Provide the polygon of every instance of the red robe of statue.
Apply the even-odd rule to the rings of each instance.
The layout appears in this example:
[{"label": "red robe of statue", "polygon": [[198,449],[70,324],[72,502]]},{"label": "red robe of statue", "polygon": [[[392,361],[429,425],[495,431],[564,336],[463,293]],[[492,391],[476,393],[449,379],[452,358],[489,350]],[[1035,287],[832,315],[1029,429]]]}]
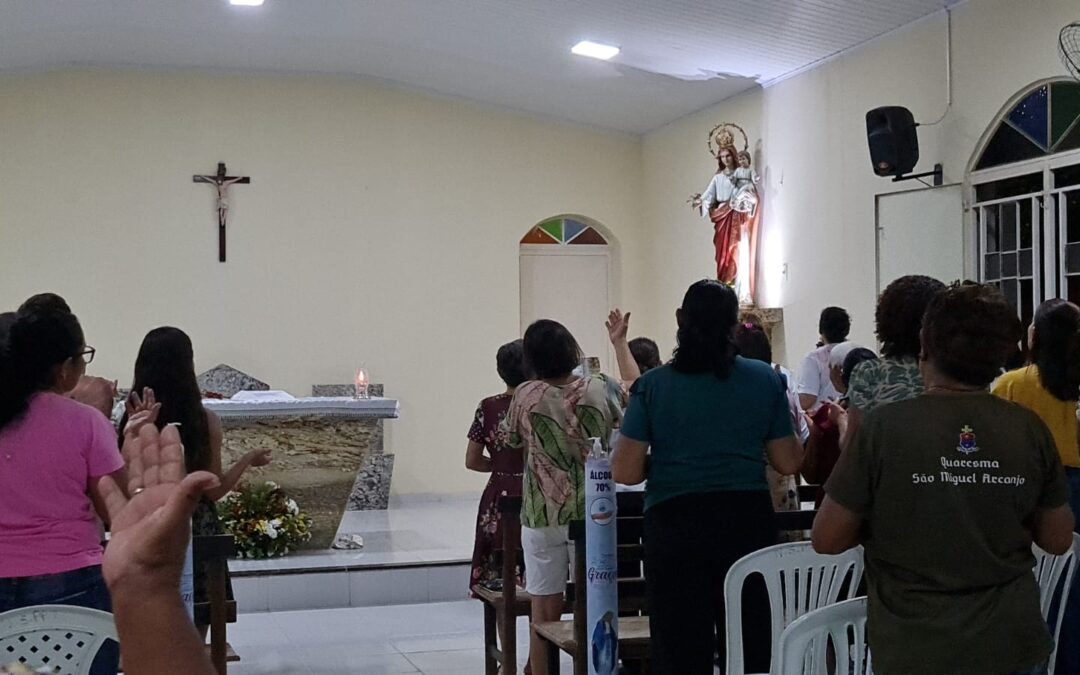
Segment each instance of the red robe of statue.
[{"label": "red robe of statue", "polygon": [[731,208],[730,204],[724,202],[710,212],[710,218],[714,224],[714,236],[715,258],[717,266],[717,280],[729,285],[735,282],[738,272],[738,247],[741,237],[742,230],[747,214],[740,213]]}]

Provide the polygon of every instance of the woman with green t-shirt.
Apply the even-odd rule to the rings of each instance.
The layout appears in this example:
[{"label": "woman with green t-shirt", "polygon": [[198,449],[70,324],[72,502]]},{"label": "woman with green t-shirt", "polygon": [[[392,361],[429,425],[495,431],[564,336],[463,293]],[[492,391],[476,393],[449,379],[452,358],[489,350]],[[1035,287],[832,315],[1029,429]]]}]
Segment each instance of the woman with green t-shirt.
[{"label": "woman with green t-shirt", "polygon": [[[769,364],[739,357],[731,336],[737,321],[738,301],[732,288],[707,279],[691,285],[678,312],[678,347],[671,363],[649,371],[634,383],[611,468],[618,483],[635,484],[648,478],[644,521],[646,582],[650,613],[652,672],[658,675],[712,675],[715,651],[725,658],[724,578],[729,567],[741,557],[777,542],[772,505],[766,475],[766,462],[785,476],[799,471],[803,450],[793,434],[786,387]],[[743,620],[746,664],[754,673],[768,671],[770,654],[768,603],[763,599],[747,602]]]}]

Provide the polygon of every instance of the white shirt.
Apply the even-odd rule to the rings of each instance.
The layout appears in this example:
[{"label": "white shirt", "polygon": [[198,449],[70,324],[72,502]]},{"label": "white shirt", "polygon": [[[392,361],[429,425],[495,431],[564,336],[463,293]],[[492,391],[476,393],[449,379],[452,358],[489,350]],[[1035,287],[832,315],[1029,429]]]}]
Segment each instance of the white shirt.
[{"label": "white shirt", "polygon": [[720,204],[728,203],[735,192],[736,186],[733,180],[733,175],[728,175],[722,171],[714,175],[705,191],[701,197],[701,202],[705,207],[703,216],[709,217],[709,210]]},{"label": "white shirt", "polygon": [[816,396],[817,400],[808,412],[816,411],[826,401],[836,401],[842,396],[833,386],[830,378],[829,357],[834,345],[827,344],[809,353],[802,361],[798,369],[798,376],[797,393]]}]

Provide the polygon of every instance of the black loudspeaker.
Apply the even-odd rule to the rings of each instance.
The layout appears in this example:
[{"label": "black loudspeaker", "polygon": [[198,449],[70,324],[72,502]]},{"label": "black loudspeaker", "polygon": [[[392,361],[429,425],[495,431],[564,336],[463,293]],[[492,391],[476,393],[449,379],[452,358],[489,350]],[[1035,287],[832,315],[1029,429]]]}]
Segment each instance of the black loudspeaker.
[{"label": "black loudspeaker", "polygon": [[875,174],[885,177],[899,177],[913,170],[919,159],[919,151],[916,129],[917,125],[911,112],[907,108],[895,106],[877,108],[868,112],[866,116],[867,136],[872,163]]}]

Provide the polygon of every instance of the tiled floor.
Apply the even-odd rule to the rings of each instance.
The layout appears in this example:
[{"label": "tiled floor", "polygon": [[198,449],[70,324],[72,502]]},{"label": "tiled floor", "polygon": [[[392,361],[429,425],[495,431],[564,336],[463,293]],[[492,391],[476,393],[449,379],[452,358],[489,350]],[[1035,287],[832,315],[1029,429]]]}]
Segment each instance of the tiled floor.
[{"label": "tiled floor", "polygon": [[[295,674],[300,675],[383,675],[417,673],[428,675],[483,675],[483,622],[481,604],[475,601],[367,608],[312,610],[241,615],[237,624],[229,626],[229,641],[243,660],[228,667],[233,675]],[[519,660],[523,664],[527,656],[528,628],[523,618],[518,625]],[[563,665],[563,672],[571,672],[568,659]]]}]

